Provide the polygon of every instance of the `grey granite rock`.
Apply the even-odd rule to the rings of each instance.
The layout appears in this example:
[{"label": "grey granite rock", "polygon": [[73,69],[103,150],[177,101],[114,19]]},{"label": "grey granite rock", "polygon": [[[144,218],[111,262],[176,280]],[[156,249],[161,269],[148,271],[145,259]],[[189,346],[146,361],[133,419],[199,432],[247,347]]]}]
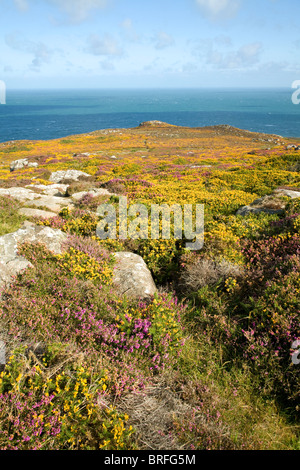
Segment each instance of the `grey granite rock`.
[{"label": "grey granite rock", "polygon": [[58,183],[63,180],[66,179],[77,181],[80,176],[85,176],[87,177],[92,176],[82,171],[69,169],[70,170],[65,170],[57,171],[52,173],[49,179],[49,181],[56,183]]},{"label": "grey granite rock", "polygon": [[60,230],[49,228],[51,227],[38,226],[29,222],[25,222],[21,228],[15,232],[4,235],[0,237],[0,288],[10,283],[14,276],[29,266],[31,266],[31,263],[23,257],[18,255],[18,246],[24,242],[37,243],[42,243],[51,251],[57,254],[61,253],[63,243],[66,239],[67,235]]},{"label": "grey granite rock", "polygon": [[139,298],[144,299],[153,296],[157,290],[151,274],[144,260],[139,255],[129,252],[115,252],[116,264],[113,279],[113,283],[118,293],[133,298]]}]

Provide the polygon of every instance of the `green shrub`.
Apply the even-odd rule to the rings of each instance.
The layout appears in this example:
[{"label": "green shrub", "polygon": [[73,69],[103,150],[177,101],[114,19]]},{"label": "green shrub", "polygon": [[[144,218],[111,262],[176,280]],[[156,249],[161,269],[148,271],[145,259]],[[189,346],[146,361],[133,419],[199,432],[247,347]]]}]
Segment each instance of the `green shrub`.
[{"label": "green shrub", "polygon": [[19,202],[8,196],[8,197],[4,196],[0,196],[0,236],[4,235],[4,234],[13,232],[19,229],[24,221],[26,220],[26,217],[19,214],[19,208],[22,206]]}]

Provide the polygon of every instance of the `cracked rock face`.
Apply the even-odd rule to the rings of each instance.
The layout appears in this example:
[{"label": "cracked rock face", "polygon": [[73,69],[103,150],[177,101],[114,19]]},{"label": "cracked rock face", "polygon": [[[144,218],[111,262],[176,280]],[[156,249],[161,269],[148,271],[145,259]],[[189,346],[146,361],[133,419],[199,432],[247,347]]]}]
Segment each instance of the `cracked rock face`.
[{"label": "cracked rock face", "polygon": [[70,206],[72,205],[72,202],[68,199],[70,198],[65,198],[56,196],[38,195],[41,196],[27,203],[27,205],[32,207],[33,206],[37,208],[41,207],[45,208],[50,211],[58,213],[63,207]]},{"label": "cracked rock face", "polygon": [[50,182],[58,183],[63,180],[66,179],[70,180],[77,181],[80,176],[85,176],[87,177],[92,176],[84,172],[77,170],[73,170],[69,169],[71,170],[65,170],[57,171],[52,173],[49,179]]},{"label": "cracked rock face", "polygon": [[33,200],[39,197],[40,197],[40,195],[28,188],[18,187],[14,187],[10,188],[0,188],[0,196],[9,196],[14,198],[22,202],[24,202],[28,200]]},{"label": "cracked rock face", "polygon": [[58,215],[54,212],[30,208],[21,208],[19,211],[19,213],[27,217],[40,217],[44,219],[48,219],[56,216]]},{"label": "cracked rock face", "polygon": [[89,194],[95,197],[98,196],[108,196],[115,195],[114,193],[110,193],[107,189],[101,188],[93,188],[87,191],[83,191],[76,193],[72,194],[71,199],[75,201],[77,201],[81,199],[82,197],[87,195],[88,194]]},{"label": "cracked rock face", "polygon": [[35,185],[33,184],[30,185],[26,187],[41,190],[44,195],[60,197],[64,197],[65,196],[68,185],[64,184],[52,184],[48,185],[38,184]]},{"label": "cracked rock face", "polygon": [[145,262],[140,256],[130,252],[115,252],[116,264],[113,279],[113,284],[120,295],[121,294],[133,298],[139,298],[144,299],[153,296],[157,291],[156,287],[151,274]]},{"label": "cracked rock face", "polygon": [[[71,198],[63,197],[66,191],[67,185],[51,185],[47,186],[41,185],[30,185],[30,187],[22,188],[24,187],[0,188],[0,196],[9,196],[23,203],[25,203],[29,206],[40,207],[46,208],[50,211],[58,213],[63,207],[73,205]],[[35,192],[33,189],[35,188],[43,191],[43,194]]]},{"label": "cracked rock face", "polygon": [[23,257],[18,255],[18,245],[25,242],[38,243],[43,243],[48,249],[57,254],[61,253],[61,247],[67,236],[66,234],[59,230],[48,227],[41,226],[37,226],[27,221],[20,229],[15,232],[4,235],[0,237],[0,288],[10,283],[13,277],[32,264]]},{"label": "cracked rock face", "polygon": [[276,198],[271,196],[265,196],[258,199],[249,205],[239,208],[236,215],[240,215],[244,216],[250,213],[260,213],[262,212],[270,214],[282,214],[286,205],[283,202]]},{"label": "cracked rock face", "polygon": [[59,230],[44,226],[38,226],[27,221],[20,229],[15,232],[4,235],[0,237],[0,259],[4,256],[13,257],[17,256],[18,244],[26,242],[35,243],[42,243],[46,245],[49,250],[55,253],[61,253],[61,244],[66,238],[66,234]]},{"label": "cracked rock face", "polygon": [[0,267],[1,271],[0,276],[0,288],[6,285],[10,284],[14,276],[15,276],[22,271],[28,267],[33,265],[23,257],[19,256],[14,257],[16,258],[4,257],[0,259]]},{"label": "cracked rock face", "polygon": [[38,163],[36,162],[29,162],[28,159],[21,159],[11,162],[10,167],[10,171],[18,170],[23,168],[26,167],[38,167]]},{"label": "cracked rock face", "polygon": [[277,188],[279,189],[274,190],[273,194],[267,195],[257,199],[249,205],[239,208],[236,215],[240,215],[244,216],[250,213],[259,213],[264,212],[270,214],[282,214],[286,206],[286,202],[280,198],[284,196],[293,199],[300,197],[300,192],[292,190]]},{"label": "cracked rock face", "polygon": [[277,189],[273,192],[279,196],[286,196],[292,198],[290,199],[300,198],[300,191],[295,190],[283,189]]}]

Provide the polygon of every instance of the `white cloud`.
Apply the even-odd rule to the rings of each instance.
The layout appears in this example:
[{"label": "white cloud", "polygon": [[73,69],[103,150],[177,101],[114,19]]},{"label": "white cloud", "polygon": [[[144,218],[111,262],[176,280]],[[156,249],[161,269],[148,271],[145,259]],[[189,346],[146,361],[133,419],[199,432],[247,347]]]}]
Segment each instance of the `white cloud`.
[{"label": "white cloud", "polygon": [[87,51],[94,55],[105,56],[123,56],[123,50],[116,40],[111,36],[107,34],[102,37],[96,34],[91,34],[88,39],[88,44]]},{"label": "white cloud", "polygon": [[155,44],[155,48],[158,49],[163,49],[168,47],[174,44],[174,38],[165,32],[163,31],[159,31],[153,39]]},{"label": "white cloud", "polygon": [[115,67],[113,63],[107,60],[102,60],[100,64],[102,69],[106,71],[111,71],[115,70]]},{"label": "white cloud", "polygon": [[291,68],[289,62],[285,61],[278,62],[272,61],[261,64],[259,71],[264,73],[265,74],[276,74],[279,72],[286,72],[291,70],[295,70],[295,68]]},{"label": "white cloud", "polygon": [[131,19],[130,18],[126,18],[121,24],[122,31],[125,38],[126,39],[131,42],[137,42],[140,40],[140,36],[137,34],[135,30]]},{"label": "white cloud", "polygon": [[263,48],[262,43],[258,42],[254,42],[241,46],[238,50],[229,52],[230,53],[225,54],[215,49],[210,49],[206,54],[206,63],[214,66],[219,69],[243,69],[248,68],[258,63],[260,58],[261,53]]},{"label": "white cloud", "polygon": [[[93,10],[101,10],[105,8],[111,0],[43,0],[43,1],[53,5],[59,9],[67,18],[69,22],[76,23],[80,23],[87,19]],[[23,12],[28,10],[30,6],[33,6],[36,0],[13,0],[15,5],[18,10]]]},{"label": "white cloud", "polygon": [[18,10],[22,11],[26,11],[30,8],[29,7],[27,0],[14,0],[14,2]]},{"label": "white cloud", "polygon": [[189,73],[190,73],[194,72],[198,70],[198,68],[196,64],[192,62],[188,62],[182,65],[182,72]]},{"label": "white cloud", "polygon": [[[43,0],[48,3],[53,5],[59,9],[67,18],[70,22],[74,23],[78,23],[82,22],[87,19],[91,12],[94,10],[104,9],[111,0]],[[19,11],[27,11],[30,6],[34,4],[35,0],[13,0],[15,5]]]},{"label": "white cloud", "polygon": [[226,19],[231,18],[235,16],[240,6],[240,0],[196,0],[196,3],[199,7],[204,15],[204,16],[208,17],[213,20],[222,19]]},{"label": "white cloud", "polygon": [[223,46],[230,46],[232,45],[232,41],[230,37],[228,36],[222,35],[220,35],[214,38],[215,43],[216,43]]},{"label": "white cloud", "polygon": [[252,64],[257,62],[259,58],[259,54],[261,53],[262,49],[262,43],[260,42],[255,42],[253,43],[247,44],[241,47],[237,52],[237,57],[244,63],[248,64]]},{"label": "white cloud", "polygon": [[39,70],[42,65],[50,62],[53,51],[48,48],[44,43],[40,42],[36,42],[26,39],[22,34],[18,33],[13,33],[5,35],[5,41],[8,46],[16,50],[33,55],[33,58],[31,63],[30,68],[34,70]]},{"label": "white cloud", "polygon": [[59,9],[63,11],[67,16],[70,21],[74,23],[79,23],[85,20],[89,15],[92,10],[101,9],[107,6],[107,0],[46,0],[49,2],[59,7]]},{"label": "white cloud", "polygon": [[68,19],[73,23],[80,23],[87,19],[92,10],[102,9],[107,6],[107,0],[46,0],[53,4],[58,6],[61,11],[66,14]]}]

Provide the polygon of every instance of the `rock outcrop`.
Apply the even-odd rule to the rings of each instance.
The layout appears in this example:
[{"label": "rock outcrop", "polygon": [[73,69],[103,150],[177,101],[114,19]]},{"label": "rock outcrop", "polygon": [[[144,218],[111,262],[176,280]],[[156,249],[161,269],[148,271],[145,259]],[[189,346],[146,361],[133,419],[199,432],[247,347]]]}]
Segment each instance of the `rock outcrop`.
[{"label": "rock outcrop", "polygon": [[259,213],[264,212],[270,214],[282,214],[286,206],[286,201],[282,197],[289,197],[292,199],[300,197],[300,192],[295,190],[285,189],[277,188],[279,189],[274,190],[273,194],[267,195],[257,199],[249,205],[239,208],[236,214],[237,215],[247,216],[250,213]]},{"label": "rock outcrop", "polygon": [[92,176],[84,172],[77,170],[70,169],[68,170],[64,170],[58,171],[51,173],[49,180],[51,182],[55,183],[59,183],[64,180],[67,180],[78,181],[79,177],[82,176],[88,177]]},{"label": "rock outcrop", "polygon": [[1,270],[0,277],[0,298],[1,296],[1,288],[5,286],[10,284],[14,276],[21,272],[28,267],[32,266],[31,263],[21,256],[17,256],[13,258],[8,258],[4,257],[0,259],[0,266]]},{"label": "rock outcrop", "polygon": [[[14,277],[26,268],[31,266],[30,262],[18,254],[18,249],[19,245],[26,242],[43,244],[52,252],[58,254],[62,252],[64,242],[66,241],[67,234],[59,230],[44,226],[39,226],[27,221],[20,229],[15,232],[4,235],[0,237],[0,295],[3,287],[11,283]],[[115,252],[116,264],[114,270],[113,281],[113,285],[119,295],[125,295],[131,298],[145,299],[152,296],[157,290],[151,274],[145,262],[140,256],[130,252]]]},{"label": "rock outcrop", "polygon": [[[25,188],[21,187],[4,188],[0,188],[0,196],[9,196],[29,206],[33,206],[37,208],[45,208],[50,211],[58,213],[63,207],[73,205],[71,198],[64,197],[68,185],[48,185],[50,186],[42,185],[31,185]],[[41,191],[41,189],[43,194],[34,191],[34,189]]]},{"label": "rock outcrop", "polygon": [[38,184],[32,184],[28,186],[27,187],[27,188],[35,190],[36,189],[42,192],[42,194],[50,196],[63,197],[66,195],[66,191],[68,187],[68,185],[64,184],[52,184],[48,185]]},{"label": "rock outcrop", "polygon": [[299,146],[295,144],[290,144],[286,146],[286,149],[289,150],[300,150],[300,146]]},{"label": "rock outcrop", "polygon": [[240,215],[244,216],[250,213],[260,213],[262,212],[270,214],[282,214],[285,207],[285,203],[278,197],[272,195],[268,195],[257,199],[250,204],[251,205],[244,206],[238,209],[236,215]]},{"label": "rock outcrop", "polygon": [[36,243],[43,243],[48,249],[57,254],[61,253],[63,243],[66,239],[67,235],[59,230],[43,226],[38,226],[29,222],[25,222],[21,228],[15,232],[4,235],[0,237],[0,288],[11,282],[12,278],[22,271],[24,269],[31,265],[30,262],[23,257],[18,255],[18,245],[25,242]]},{"label": "rock outcrop", "polygon": [[155,294],[157,290],[151,274],[144,260],[139,255],[129,252],[115,252],[116,263],[114,271],[113,282],[117,292],[122,295],[125,295],[131,298],[144,299],[148,298]]},{"label": "rock outcrop", "polygon": [[19,202],[24,202],[28,200],[32,200],[37,198],[41,196],[32,190],[28,188],[18,187],[12,187],[10,188],[0,188],[0,196],[9,196],[14,198],[15,199],[21,201]]},{"label": "rock outcrop", "polygon": [[77,201],[81,199],[84,196],[88,194],[92,195],[93,197],[100,196],[111,196],[115,194],[110,192],[107,189],[103,188],[95,188],[87,191],[83,191],[76,193],[72,194],[71,197],[72,200]]},{"label": "rock outcrop", "polygon": [[291,198],[292,199],[299,198],[300,196],[300,191],[296,190],[286,189],[284,189],[279,188],[275,190],[274,193],[275,194],[279,196],[286,196]]},{"label": "rock outcrop", "polygon": [[20,159],[12,162],[11,161],[10,167],[10,171],[13,171],[21,169],[25,167],[38,167],[38,163],[36,162],[29,162],[29,160],[27,159]]},{"label": "rock outcrop", "polygon": [[[53,172],[50,178],[54,184],[30,184],[26,188],[18,187],[0,189],[0,195],[8,195],[26,204],[26,207],[20,208],[18,212],[28,217],[39,217],[48,219],[57,215],[63,207],[75,207],[76,202],[86,195],[99,196],[110,196],[114,194],[106,188],[88,188],[87,190],[68,195],[68,184],[61,184],[57,182],[67,179],[76,181],[81,175],[90,176],[85,173],[75,170]],[[0,288],[10,283],[13,277],[30,265],[29,261],[18,255],[18,245],[25,242],[45,244],[48,249],[55,253],[60,253],[67,235],[61,231],[44,226],[38,226],[28,221],[16,232],[0,236]],[[157,290],[150,271],[142,258],[132,252],[115,252],[116,263],[113,280],[113,284],[117,293],[130,297],[144,299],[153,295]]]},{"label": "rock outcrop", "polygon": [[42,208],[48,210],[52,212],[58,213],[63,207],[67,207],[67,206],[71,207],[73,204],[70,198],[66,198],[55,196],[40,195],[40,197],[28,202],[27,205],[31,207]]},{"label": "rock outcrop", "polygon": [[21,208],[19,211],[19,213],[27,217],[37,217],[45,219],[49,219],[49,218],[57,216],[57,213],[54,212],[37,209],[29,208]]}]

